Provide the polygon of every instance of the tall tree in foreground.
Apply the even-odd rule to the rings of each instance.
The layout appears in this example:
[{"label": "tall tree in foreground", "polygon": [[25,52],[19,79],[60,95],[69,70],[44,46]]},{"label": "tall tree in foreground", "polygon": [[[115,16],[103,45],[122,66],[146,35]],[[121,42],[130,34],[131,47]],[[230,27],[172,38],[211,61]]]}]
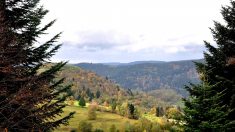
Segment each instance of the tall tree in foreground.
[{"label": "tall tree in foreground", "polygon": [[190,98],[185,100],[185,108],[184,110],[185,114],[184,118],[186,123],[185,128],[186,131],[230,131],[235,130],[235,117],[234,119],[235,111],[235,48],[235,1],[231,0],[231,6],[222,7],[221,12],[225,21],[224,25],[218,22],[214,22],[215,27],[211,30],[215,41],[218,46],[213,46],[209,43],[205,41],[205,45],[208,51],[204,53],[205,63],[196,63],[197,71],[199,72],[201,79],[201,84],[197,85],[191,85],[186,87],[190,94]]},{"label": "tall tree in foreground", "polygon": [[66,124],[68,120],[74,114],[72,113],[64,117],[60,117],[62,110],[65,106],[63,102],[68,95],[66,95],[62,98],[56,98],[63,92],[65,92],[71,87],[62,85],[64,79],[55,80],[56,73],[66,64],[62,62],[54,65],[39,74],[38,70],[46,63],[49,62],[49,58],[59,49],[60,45],[54,46],[54,44],[61,34],[56,34],[53,38],[43,44],[39,44],[37,40],[41,35],[45,34],[45,32],[55,21],[49,23],[43,27],[40,27],[41,19],[46,15],[48,11],[43,9],[43,7],[38,5],[40,0],[1,0],[0,3],[0,129],[6,129],[10,131],[47,131],[52,130],[62,124]]}]

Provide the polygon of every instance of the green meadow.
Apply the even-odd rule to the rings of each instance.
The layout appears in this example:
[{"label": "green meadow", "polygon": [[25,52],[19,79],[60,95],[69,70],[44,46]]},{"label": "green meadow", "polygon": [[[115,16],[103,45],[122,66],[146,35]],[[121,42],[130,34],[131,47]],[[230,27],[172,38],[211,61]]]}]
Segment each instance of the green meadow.
[{"label": "green meadow", "polygon": [[88,120],[88,113],[87,107],[81,108],[83,107],[75,106],[68,106],[64,108],[64,112],[62,116],[65,115],[66,115],[70,112],[75,111],[76,113],[73,118],[69,121],[69,125],[65,126],[63,125],[59,128],[54,131],[57,132],[68,132],[72,130],[77,129],[78,127],[79,122],[85,120],[93,125],[93,130],[98,128],[108,132],[110,128],[113,124],[117,127],[116,128],[120,130],[120,131],[125,128],[125,126],[127,123],[128,122],[131,124],[137,123],[138,121],[139,120],[134,120],[112,113],[108,112],[104,112],[96,111],[97,116],[96,120]]}]

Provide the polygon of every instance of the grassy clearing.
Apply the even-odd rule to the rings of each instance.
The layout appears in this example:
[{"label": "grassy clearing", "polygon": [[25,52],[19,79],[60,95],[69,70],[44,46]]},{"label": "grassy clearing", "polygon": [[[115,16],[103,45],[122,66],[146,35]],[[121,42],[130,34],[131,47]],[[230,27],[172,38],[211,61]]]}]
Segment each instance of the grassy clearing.
[{"label": "grassy clearing", "polygon": [[151,121],[152,122],[157,122],[157,123],[161,122],[162,118],[161,117],[157,117],[153,114],[144,114],[141,116]]},{"label": "grassy clearing", "polygon": [[101,112],[97,111],[97,119],[95,120],[87,120],[87,110],[88,111],[86,107],[84,108],[82,108],[78,106],[66,106],[68,107],[64,108],[64,113],[62,114],[66,115],[70,112],[75,111],[76,113],[74,117],[69,121],[69,125],[67,126],[62,126],[56,130],[54,131],[57,132],[68,132],[73,129],[77,129],[78,127],[79,122],[83,120],[86,120],[91,123],[92,123],[93,129],[93,130],[97,128],[102,129],[106,132],[106,131],[108,132],[112,124],[116,125],[117,128],[120,129],[124,128],[127,121],[128,122],[131,124],[133,124],[137,122],[137,120],[133,120],[123,117],[119,115],[107,112]]}]

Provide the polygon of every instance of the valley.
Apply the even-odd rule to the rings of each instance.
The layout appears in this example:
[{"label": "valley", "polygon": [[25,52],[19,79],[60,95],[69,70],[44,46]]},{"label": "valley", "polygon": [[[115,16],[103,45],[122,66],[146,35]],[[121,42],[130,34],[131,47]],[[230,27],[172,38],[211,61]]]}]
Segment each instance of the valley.
[{"label": "valley", "polygon": [[99,63],[83,63],[75,64],[75,66],[78,66],[86,70],[94,72],[101,76],[108,78],[114,82],[120,84],[123,88],[128,89],[134,90],[149,91],[158,89],[163,88],[167,88],[172,89],[183,96],[187,96],[187,93],[183,86],[189,83],[189,82],[194,83],[199,83],[199,79],[193,61],[197,62],[201,62],[204,60],[186,60],[184,61],[165,62],[159,61],[141,61],[129,63],[103,63],[105,64]]},{"label": "valley", "polygon": [[[165,130],[176,129],[180,131],[180,128],[176,127],[174,123],[168,122],[174,117],[179,117],[182,113],[182,108],[183,106],[181,100],[183,96],[179,91],[180,88],[164,87],[156,87],[152,89],[145,90],[137,88],[138,89],[124,87],[115,80],[109,77],[114,73],[110,72],[109,76],[104,76],[98,74],[91,70],[86,69],[82,66],[66,65],[57,75],[58,78],[65,78],[65,85],[68,85],[72,84],[71,90],[66,92],[71,95],[66,101],[67,106],[64,108],[65,114],[74,111],[76,113],[70,121],[68,126],[62,126],[54,131],[56,132],[69,131],[79,131],[79,123],[85,123],[91,124],[93,131],[98,130],[109,131],[110,128],[114,126],[116,130],[123,131],[131,129],[138,129],[144,130],[149,129],[149,131],[154,131],[154,129],[161,130]],[[138,78],[138,76],[144,76],[150,73],[155,73],[153,75],[159,75],[163,73],[170,75],[170,71],[155,70],[160,69],[157,65],[165,63],[166,62],[150,63],[137,62],[139,63],[125,64],[84,64],[100,71],[107,72],[113,68],[114,72],[117,68],[129,73],[124,74],[124,78],[129,78],[125,75],[129,75],[133,78]],[[187,62],[182,64],[177,64],[180,66],[171,71],[178,72],[172,75],[184,75],[188,73],[179,73],[185,70],[179,70],[183,64],[189,64],[183,66],[192,70],[191,63]],[[96,118],[93,121],[88,118],[90,107],[95,107]],[[150,128],[144,128],[142,124],[148,124]],[[133,113],[130,113],[130,106],[133,106]],[[84,105],[80,104],[81,100],[85,103]],[[128,70],[123,70],[127,67],[131,68]],[[197,75],[191,74],[192,78]],[[150,127],[152,125],[158,128]],[[161,73],[157,73],[157,71],[161,71]],[[136,68],[135,71],[132,67]],[[120,76],[123,73],[119,73]]]}]

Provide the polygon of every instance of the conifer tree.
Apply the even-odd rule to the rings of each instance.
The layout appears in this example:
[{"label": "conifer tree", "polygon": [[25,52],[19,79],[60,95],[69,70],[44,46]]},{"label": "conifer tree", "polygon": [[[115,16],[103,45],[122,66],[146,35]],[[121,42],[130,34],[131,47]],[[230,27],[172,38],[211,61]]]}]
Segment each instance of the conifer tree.
[{"label": "conifer tree", "polygon": [[81,97],[79,101],[79,105],[83,107],[87,105],[86,104],[84,97]]},{"label": "conifer tree", "polygon": [[186,87],[186,88],[190,93],[190,97],[188,100],[184,100],[185,105],[184,112],[184,119],[186,122],[185,126],[184,124],[185,131],[190,131],[188,132],[195,131],[222,131],[225,123],[224,119],[226,118],[226,114],[223,110],[224,106],[220,101],[222,96],[220,94],[216,94],[212,96],[211,89],[215,88],[217,86],[212,86],[205,82],[206,83],[196,85],[192,84],[191,85]]},{"label": "conifer tree", "polygon": [[134,114],[135,108],[133,104],[128,104],[128,110],[129,116],[128,114],[129,118],[133,119],[134,118]]},{"label": "conifer tree", "polygon": [[97,100],[101,95],[101,93],[98,89],[96,92],[96,96]]},{"label": "conifer tree", "polygon": [[66,63],[62,62],[51,66],[44,71],[39,73],[38,71],[44,64],[49,62],[50,57],[54,55],[56,51],[60,48],[60,45],[54,45],[60,35],[60,33],[56,35],[51,39],[43,44],[39,44],[37,40],[41,35],[45,34],[47,29],[52,26],[55,21],[52,21],[41,28],[41,19],[49,12],[39,5],[39,0],[1,0],[0,3],[0,130],[5,129],[9,131],[25,132],[26,131],[50,131],[62,124],[67,124],[68,120],[72,117],[73,113],[71,113],[64,117],[60,117],[60,114],[64,111],[61,109],[65,107],[64,101],[68,95],[66,93],[63,98],[58,99],[57,97],[62,93],[67,91],[71,86],[63,86],[63,79],[55,79],[56,74]]},{"label": "conifer tree", "polygon": [[217,46],[214,46],[207,42],[204,43],[208,51],[204,53],[205,63],[196,63],[197,70],[199,73],[201,80],[201,84],[197,85],[191,85],[186,87],[190,94],[190,98],[185,101],[185,120],[186,122],[185,127],[186,131],[221,131],[230,131],[235,130],[235,120],[234,118],[235,112],[235,63],[235,1],[231,0],[231,6],[222,7],[221,13],[225,21],[224,25],[218,22],[214,22],[214,29],[211,28],[212,34]]}]

